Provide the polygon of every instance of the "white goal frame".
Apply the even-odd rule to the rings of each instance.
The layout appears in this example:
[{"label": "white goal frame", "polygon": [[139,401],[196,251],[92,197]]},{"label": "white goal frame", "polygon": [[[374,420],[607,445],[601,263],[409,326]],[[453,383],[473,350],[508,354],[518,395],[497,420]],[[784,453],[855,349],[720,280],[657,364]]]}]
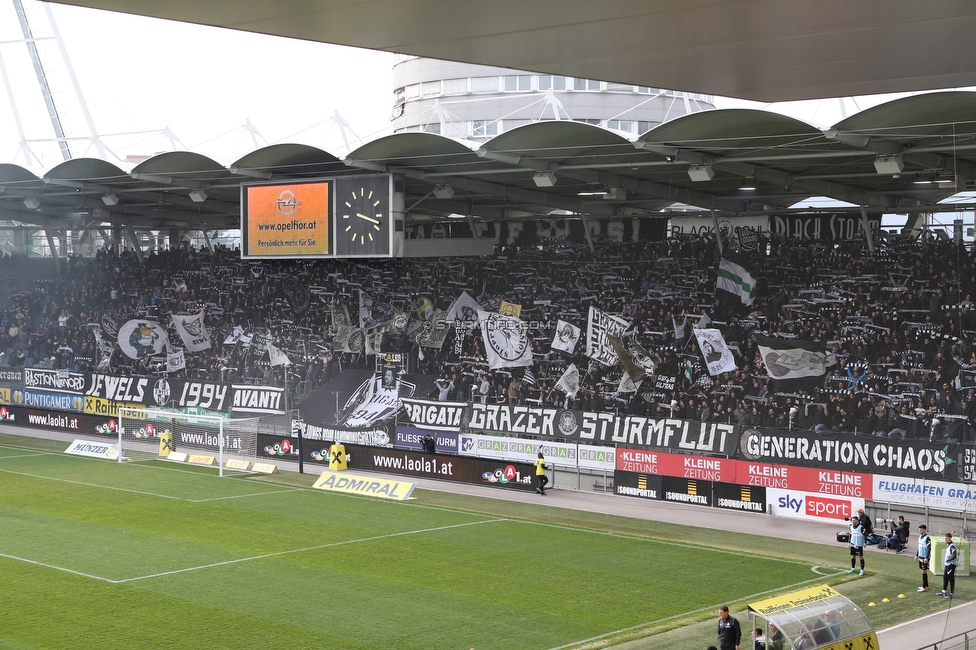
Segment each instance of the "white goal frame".
[{"label": "white goal frame", "polygon": [[[233,420],[213,415],[192,415],[169,409],[120,407],[118,413],[119,462],[134,462],[152,460],[170,460],[167,455],[160,455],[160,444],[164,434],[169,433],[171,437],[170,451],[177,453],[184,452],[192,456],[214,458],[220,476],[251,474],[257,451],[257,418]],[[242,461],[247,463],[247,467],[227,467],[228,461]]]}]

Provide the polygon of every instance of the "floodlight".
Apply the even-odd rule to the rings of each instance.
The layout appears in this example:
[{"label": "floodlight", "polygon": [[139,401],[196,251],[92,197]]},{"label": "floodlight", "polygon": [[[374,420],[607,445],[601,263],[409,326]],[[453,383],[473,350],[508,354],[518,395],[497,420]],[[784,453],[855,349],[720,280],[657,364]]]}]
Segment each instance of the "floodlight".
[{"label": "floodlight", "polygon": [[553,187],[556,183],[556,179],[555,174],[551,171],[538,171],[533,176],[533,181],[537,187]]},{"label": "floodlight", "polygon": [[878,174],[900,174],[904,168],[904,164],[901,155],[896,154],[894,155],[880,155],[875,158],[874,165]]},{"label": "floodlight", "polygon": [[704,165],[691,165],[688,169],[688,174],[691,180],[695,182],[711,181],[715,175],[711,165],[706,164]]},{"label": "floodlight", "polygon": [[440,185],[435,186],[433,192],[436,198],[441,199],[451,199],[454,195],[454,191],[450,184]]}]

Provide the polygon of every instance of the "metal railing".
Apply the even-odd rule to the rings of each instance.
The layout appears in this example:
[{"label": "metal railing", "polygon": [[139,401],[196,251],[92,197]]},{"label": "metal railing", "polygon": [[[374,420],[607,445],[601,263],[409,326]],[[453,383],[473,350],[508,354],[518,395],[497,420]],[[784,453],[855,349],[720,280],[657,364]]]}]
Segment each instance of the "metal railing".
[{"label": "metal railing", "polygon": [[974,629],[922,647],[916,650],[976,650],[976,627]]}]

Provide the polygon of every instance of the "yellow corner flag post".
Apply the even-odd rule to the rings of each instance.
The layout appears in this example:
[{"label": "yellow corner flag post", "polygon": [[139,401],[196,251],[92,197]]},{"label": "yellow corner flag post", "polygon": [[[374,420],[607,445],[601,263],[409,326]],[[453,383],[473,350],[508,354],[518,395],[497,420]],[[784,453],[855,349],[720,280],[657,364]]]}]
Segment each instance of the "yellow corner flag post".
[{"label": "yellow corner flag post", "polygon": [[347,463],[345,447],[341,442],[337,442],[330,446],[329,453],[329,469],[334,471],[347,470]]}]

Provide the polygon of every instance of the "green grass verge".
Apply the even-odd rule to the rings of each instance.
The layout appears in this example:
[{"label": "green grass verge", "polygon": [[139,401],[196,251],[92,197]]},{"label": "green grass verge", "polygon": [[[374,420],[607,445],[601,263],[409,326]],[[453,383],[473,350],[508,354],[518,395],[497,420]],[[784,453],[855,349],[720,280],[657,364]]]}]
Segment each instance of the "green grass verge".
[{"label": "green grass verge", "polygon": [[714,608],[727,601],[739,613],[748,601],[809,584],[830,583],[862,607],[887,595],[892,602],[867,611],[877,629],[945,606],[939,599],[915,594],[919,573],[908,557],[868,552],[869,578],[819,577],[810,567],[847,567],[846,547],[717,532],[538,505],[419,490],[408,504],[308,490],[315,476],[290,473],[250,479],[217,479],[211,471],[158,463],[122,464],[64,456],[64,442],[0,435],[0,563],[7,597],[0,611],[0,648],[478,648],[542,648],[623,645],[634,648],[704,647],[714,641]]}]

